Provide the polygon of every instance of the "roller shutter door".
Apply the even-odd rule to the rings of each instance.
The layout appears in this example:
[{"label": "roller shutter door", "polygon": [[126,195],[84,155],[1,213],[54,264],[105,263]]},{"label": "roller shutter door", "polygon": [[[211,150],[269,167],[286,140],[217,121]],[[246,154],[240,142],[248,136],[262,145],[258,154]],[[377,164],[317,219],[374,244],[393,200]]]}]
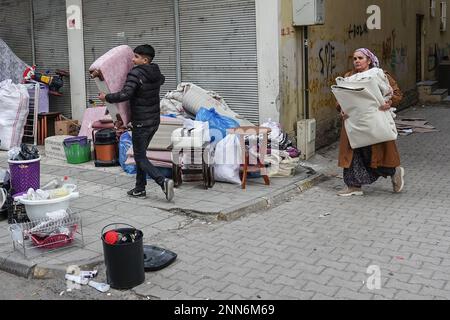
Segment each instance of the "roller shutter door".
[{"label": "roller shutter door", "polygon": [[[37,70],[43,72],[49,70],[51,75],[55,74],[56,69],[66,70],[70,72],[69,67],[68,42],[66,20],[66,5],[65,1],[46,0],[33,0],[36,60]],[[64,77],[64,86],[61,91],[64,95],[60,97],[50,96],[50,112],[61,112],[66,116],[71,118],[70,79]]]},{"label": "roller shutter door", "polygon": [[[121,1],[99,0],[83,0],[85,58],[86,70],[99,57],[114,47],[125,44],[133,48],[142,44],[150,44],[156,49],[156,56],[154,62],[160,66],[162,72],[166,77],[166,82],[160,91],[163,96],[167,91],[175,89],[177,85],[176,76],[176,50],[174,2],[169,0],[135,0]],[[88,100],[97,98],[98,90],[94,81],[90,79],[87,72],[86,77]]]},{"label": "roller shutter door", "polygon": [[206,89],[215,91],[223,96],[232,109],[257,125],[259,121],[258,89],[257,51],[256,36],[256,12],[254,0],[179,0],[182,82],[193,82]]},{"label": "roller shutter door", "polygon": [[29,0],[0,0],[0,38],[7,43],[8,46],[13,50],[16,55],[26,63],[30,65],[32,64],[31,33],[31,8]]}]

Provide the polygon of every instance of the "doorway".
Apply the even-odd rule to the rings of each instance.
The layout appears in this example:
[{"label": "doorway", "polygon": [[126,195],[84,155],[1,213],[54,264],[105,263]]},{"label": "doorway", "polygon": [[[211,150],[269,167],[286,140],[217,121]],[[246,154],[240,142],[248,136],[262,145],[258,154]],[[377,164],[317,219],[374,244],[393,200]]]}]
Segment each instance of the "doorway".
[{"label": "doorway", "polygon": [[417,15],[416,18],[416,83],[421,82],[424,78],[424,34],[423,29],[424,15]]}]

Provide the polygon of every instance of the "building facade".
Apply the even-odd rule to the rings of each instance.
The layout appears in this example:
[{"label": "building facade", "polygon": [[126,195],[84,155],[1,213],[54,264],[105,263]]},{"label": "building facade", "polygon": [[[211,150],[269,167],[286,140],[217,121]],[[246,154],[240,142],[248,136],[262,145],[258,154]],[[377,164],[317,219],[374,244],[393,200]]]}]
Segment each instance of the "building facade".
[{"label": "building facade", "polygon": [[[127,44],[133,47],[147,42],[155,46],[157,53],[156,61],[168,79],[161,92],[174,90],[179,82],[192,82],[222,95],[233,109],[256,124],[270,119],[281,122],[284,128],[292,137],[296,137],[297,121],[314,117],[317,122],[317,148],[337,140],[340,123],[330,88],[336,78],[352,68],[352,54],[355,48],[364,47],[372,49],[379,57],[383,67],[393,75],[406,95],[405,106],[416,98],[416,82],[436,79],[440,62],[450,55],[450,31],[446,30],[444,22],[450,10],[446,0],[203,0],[132,0],[124,1],[102,0],[0,0],[0,36],[28,64],[36,63],[41,70],[71,69],[70,83],[66,84],[64,97],[52,98],[52,111],[60,111],[79,120],[89,99],[95,99],[98,90],[86,72],[93,61],[114,46]],[[300,9],[307,5],[323,3],[324,21],[317,24],[296,19]],[[366,22],[374,17],[380,28],[371,29]],[[367,10],[374,5],[379,8],[379,12]]]}]

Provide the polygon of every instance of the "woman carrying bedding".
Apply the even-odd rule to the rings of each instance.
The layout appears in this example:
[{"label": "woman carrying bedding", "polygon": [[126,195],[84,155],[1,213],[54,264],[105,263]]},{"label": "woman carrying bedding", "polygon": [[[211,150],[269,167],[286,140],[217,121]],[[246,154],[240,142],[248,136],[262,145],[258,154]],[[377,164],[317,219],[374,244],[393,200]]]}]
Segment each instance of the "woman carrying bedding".
[{"label": "woman carrying bedding", "polygon": [[[391,177],[393,186],[394,193],[400,193],[404,187],[404,168],[400,167],[400,156],[397,148],[396,141],[389,141],[370,146],[352,150],[344,125],[342,126],[339,150],[339,160],[338,165],[344,169],[344,181],[347,187],[338,193],[338,195],[344,197],[364,195],[362,188],[363,185],[369,185],[374,183],[381,177]],[[361,73],[370,71],[371,69],[380,67],[379,60],[369,49],[363,48],[355,50],[353,57],[354,69],[346,74],[345,77],[358,77]],[[393,107],[397,106],[402,101],[403,95],[396,82],[387,72],[385,72],[387,79],[386,83],[389,88],[389,93],[385,95],[386,99],[385,105],[381,106],[380,110],[386,112],[390,112]],[[347,121],[348,117],[342,110],[339,105],[336,107],[341,114],[343,121]]]}]

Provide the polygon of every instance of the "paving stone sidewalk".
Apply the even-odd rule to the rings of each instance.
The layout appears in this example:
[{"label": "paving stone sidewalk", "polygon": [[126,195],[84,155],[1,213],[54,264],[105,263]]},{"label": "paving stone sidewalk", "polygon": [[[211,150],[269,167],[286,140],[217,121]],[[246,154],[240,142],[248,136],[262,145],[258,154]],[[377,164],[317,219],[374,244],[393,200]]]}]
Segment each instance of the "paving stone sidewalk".
[{"label": "paving stone sidewalk", "polygon": [[[382,180],[365,189],[366,195],[362,197],[343,199],[336,196],[336,191],[344,185],[336,166],[337,150],[335,146],[322,151],[316,168],[329,176],[327,180],[267,211],[256,211],[231,222],[194,220],[174,213],[109,198],[113,193],[96,188],[88,195],[84,195],[90,203],[83,212],[93,212],[85,218],[93,227],[86,226],[89,239],[88,250],[100,250],[99,228],[111,220],[111,209],[124,208],[123,219],[153,219],[143,229],[147,233],[146,242],[173,250],[178,253],[178,259],[172,266],[155,273],[148,273],[145,282],[131,291],[135,294],[154,299],[415,299],[450,299],[450,220],[449,216],[450,148],[449,106],[415,107],[402,112],[401,116],[426,118],[441,131],[436,133],[416,134],[398,139],[401,155],[407,173],[405,193],[393,195],[390,180]],[[381,289],[369,290],[367,283],[376,284],[367,272],[370,266],[380,271]],[[101,192],[108,196],[104,203],[96,201]],[[69,259],[72,253],[64,252],[57,259]]]},{"label": "paving stone sidewalk", "polygon": [[[262,179],[250,179],[246,190],[242,190],[239,185],[216,183],[212,189],[205,190],[201,182],[186,182],[179,188],[175,190],[175,199],[168,204],[160,187],[149,180],[146,199],[134,199],[127,196],[126,192],[135,186],[135,178],[123,172],[120,167],[106,168],[95,168],[93,162],[80,165],[71,165],[63,161],[47,158],[42,148],[41,168],[41,186],[56,177],[69,176],[77,185],[81,197],[71,202],[71,209],[82,216],[84,247],[77,246],[39,256],[35,250],[29,250],[25,258],[22,253],[13,250],[6,219],[0,222],[0,268],[22,275],[30,273],[36,265],[41,266],[40,270],[58,268],[62,269],[71,264],[96,264],[103,260],[103,249],[100,239],[101,231],[106,225],[114,223],[125,223],[133,225],[144,232],[146,240],[159,238],[162,233],[168,233],[185,228],[199,219],[203,221],[229,220],[234,219],[248,211],[257,210],[269,207],[273,202],[281,201],[289,194],[296,193],[300,189],[309,187],[314,179],[320,178],[320,174],[312,174],[309,169],[299,168],[294,178],[272,178],[270,186],[265,186]],[[0,168],[7,168],[7,152],[0,152]]]}]

